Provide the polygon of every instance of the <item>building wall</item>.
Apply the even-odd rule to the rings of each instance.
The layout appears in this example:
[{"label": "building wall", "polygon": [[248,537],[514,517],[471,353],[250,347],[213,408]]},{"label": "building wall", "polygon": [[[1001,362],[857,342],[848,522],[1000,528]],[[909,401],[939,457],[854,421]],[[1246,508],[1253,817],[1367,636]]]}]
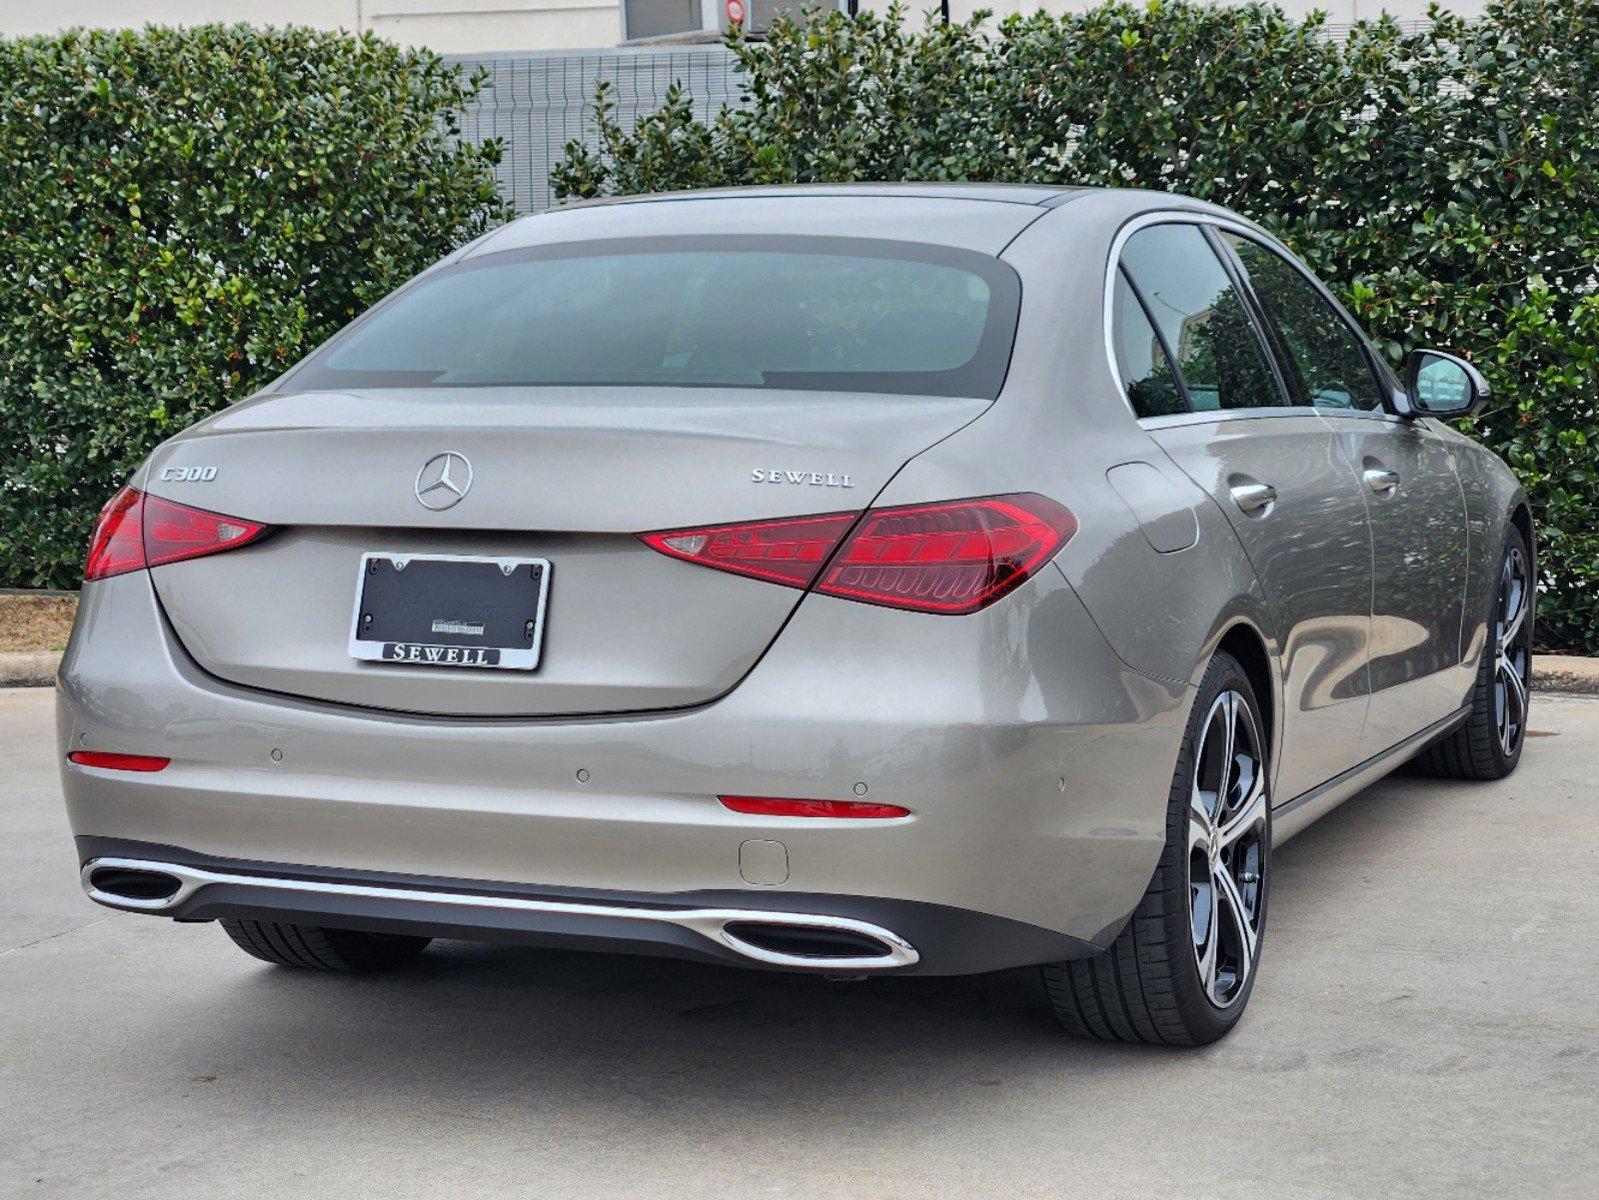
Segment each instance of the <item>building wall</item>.
[{"label": "building wall", "polygon": [[425,45],[443,54],[585,48],[614,46],[623,39],[621,0],[363,0],[365,28],[381,36],[404,44]]},{"label": "building wall", "polygon": [[444,54],[516,50],[546,50],[616,46],[622,39],[621,0],[0,0],[0,36],[45,33],[76,25],[103,27],[242,21],[257,24],[298,24],[327,29],[368,30],[403,44],[428,46]]},{"label": "building wall", "polygon": [[[309,25],[329,29],[369,30],[403,44],[426,45],[446,55],[613,47],[625,39],[622,0],[0,0],[0,36],[50,32],[74,25],[120,27],[149,23],[188,24],[211,21]],[[1420,21],[1426,18],[1428,0],[1277,0],[1287,12],[1300,17],[1321,8],[1335,26],[1371,17],[1385,10],[1404,21]],[[989,8],[1002,16],[1039,7],[1056,12],[1086,9],[1100,0],[949,0],[951,16],[962,20],[978,8]],[[1485,0],[1451,0],[1446,6],[1467,15],[1480,14]],[[701,0],[706,24],[721,19],[721,0]],[[861,9],[886,9],[890,0],[858,0]],[[913,13],[934,5],[935,0],[910,0]]]}]

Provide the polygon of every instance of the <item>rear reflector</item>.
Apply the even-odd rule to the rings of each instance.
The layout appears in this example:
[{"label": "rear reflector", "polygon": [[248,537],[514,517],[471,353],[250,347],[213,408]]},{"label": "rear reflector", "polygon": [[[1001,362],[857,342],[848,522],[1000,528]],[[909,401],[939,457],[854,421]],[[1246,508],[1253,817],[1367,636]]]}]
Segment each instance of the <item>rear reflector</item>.
[{"label": "rear reflector", "polygon": [[873,509],[862,515],[852,513],[726,525],[639,535],[653,549],[697,564],[851,600],[914,611],[954,615],[974,612],[999,599],[1037,572],[1075,533],[1079,525],[1073,514],[1055,501],[1034,492],[948,502]]},{"label": "rear reflector", "polygon": [[718,796],[723,806],[735,812],[753,815],[823,818],[880,819],[902,818],[910,815],[910,811],[897,805],[868,802],[735,796]]},{"label": "rear reflector", "polygon": [[68,760],[77,765],[102,769],[141,772],[156,772],[162,770],[170,764],[170,758],[130,754],[83,751],[75,751],[68,754]]},{"label": "rear reflector", "polygon": [[91,539],[85,569],[85,581],[95,581],[147,567],[153,567],[231,550],[255,542],[271,530],[266,525],[179,504],[138,491],[130,486],[117,493],[102,511]]}]

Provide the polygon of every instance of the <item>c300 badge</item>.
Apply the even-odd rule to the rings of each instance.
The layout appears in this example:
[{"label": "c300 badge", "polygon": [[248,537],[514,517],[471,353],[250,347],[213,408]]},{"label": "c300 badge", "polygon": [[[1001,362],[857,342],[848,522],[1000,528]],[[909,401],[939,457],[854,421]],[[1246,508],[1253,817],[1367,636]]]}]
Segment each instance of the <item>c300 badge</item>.
[{"label": "c300 badge", "polygon": [[161,482],[210,482],[216,478],[218,470],[216,466],[197,466],[191,467],[169,466],[162,469],[158,477]]}]

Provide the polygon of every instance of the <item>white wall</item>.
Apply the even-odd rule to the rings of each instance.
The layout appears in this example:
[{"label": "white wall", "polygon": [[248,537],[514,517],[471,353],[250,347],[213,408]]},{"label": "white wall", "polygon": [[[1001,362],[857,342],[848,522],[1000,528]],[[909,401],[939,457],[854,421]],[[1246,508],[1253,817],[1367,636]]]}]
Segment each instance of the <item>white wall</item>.
[{"label": "white wall", "polygon": [[[50,32],[74,25],[122,27],[147,23],[173,24],[246,21],[259,24],[304,24],[322,28],[367,29],[402,44],[425,45],[446,54],[498,51],[558,50],[617,46],[623,36],[621,0],[0,0],[0,36]],[[1317,8],[1327,12],[1330,23],[1345,24],[1386,11],[1407,22],[1425,19],[1428,0],[1277,0],[1289,13],[1302,16]],[[962,20],[978,7],[992,9],[999,17],[1040,7],[1055,12],[1087,9],[1100,0],[950,0],[951,16]],[[1485,0],[1448,0],[1448,8],[1467,15],[1480,14]],[[938,0],[910,0],[915,18]],[[890,0],[860,0],[861,9],[886,9]]]},{"label": "white wall", "polygon": [[388,39],[405,44],[424,45],[444,54],[492,51],[554,50],[614,46],[623,38],[620,0],[363,0],[365,27]]},{"label": "white wall", "polygon": [[51,32],[77,25],[96,27],[126,27],[147,24],[191,24],[211,21],[309,25],[322,28],[355,27],[358,0],[0,0],[0,34],[15,36]]},{"label": "white wall", "polygon": [[506,50],[550,50],[616,46],[622,36],[620,0],[0,0],[0,36],[45,33],[76,25],[103,27],[243,21],[258,24],[300,24],[327,29],[368,30],[403,44],[424,45],[445,54]]}]

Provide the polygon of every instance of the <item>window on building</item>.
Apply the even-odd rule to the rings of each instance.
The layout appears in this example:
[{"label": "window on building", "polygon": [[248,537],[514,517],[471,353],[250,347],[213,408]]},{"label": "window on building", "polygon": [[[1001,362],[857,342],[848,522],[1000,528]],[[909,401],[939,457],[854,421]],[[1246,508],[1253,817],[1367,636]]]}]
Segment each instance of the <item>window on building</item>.
[{"label": "window on building", "polygon": [[704,21],[701,0],[624,0],[625,37],[630,40],[676,34],[702,29]]}]

